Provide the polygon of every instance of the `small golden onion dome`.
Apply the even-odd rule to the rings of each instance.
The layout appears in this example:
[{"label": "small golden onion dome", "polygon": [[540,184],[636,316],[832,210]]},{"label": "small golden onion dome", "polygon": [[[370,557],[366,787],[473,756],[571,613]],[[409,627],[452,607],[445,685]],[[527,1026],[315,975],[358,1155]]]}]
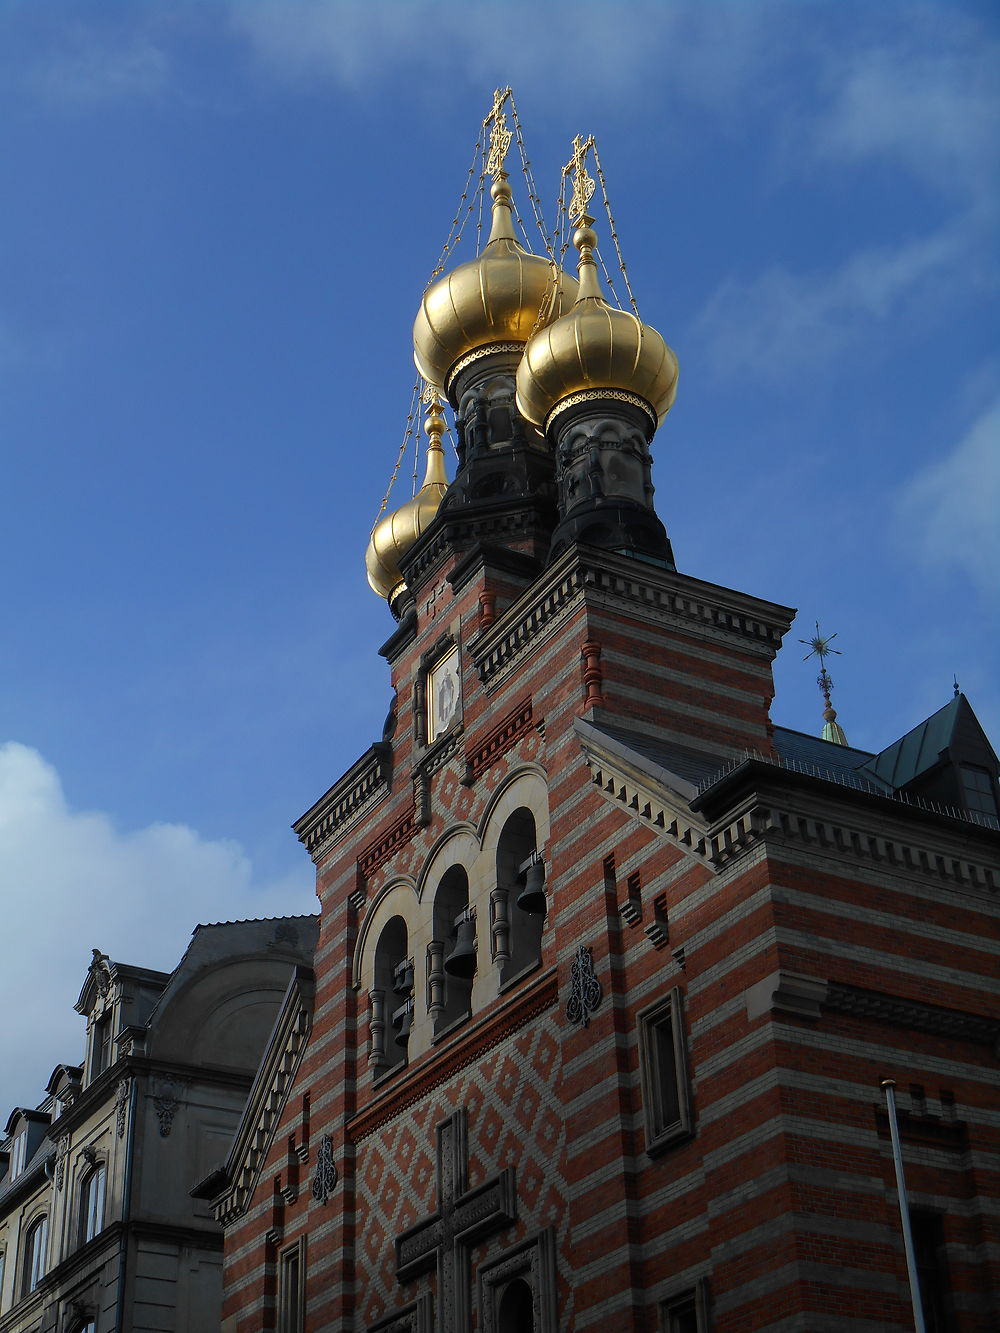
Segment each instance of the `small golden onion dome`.
[{"label": "small golden onion dome", "polygon": [[490,189],[493,200],[492,226],[488,242],[480,256],[457,267],[427,288],[414,324],[414,358],[418,370],[428,383],[448,387],[448,380],[456,365],[470,353],[494,344],[525,343],[536,327],[568,309],[577,295],[577,282],[549,259],[528,253],[517,242],[513,226],[511,189],[503,172]]},{"label": "small golden onion dome", "polygon": [[440,441],[446,425],[440,403],[435,400],[428,406],[425,428],[429,440],[426,456],[426,470],[423,484],[414,497],[396,511],[387,514],[377,522],[370,539],[365,558],[369,584],[376,593],[391,602],[406,588],[399,567],[399,561],[433,520],[448,488],[444,454]]},{"label": "small golden onion dome", "polygon": [[658,424],[674,402],[678,373],[677,359],[658,332],[631,313],[611,307],[603,298],[593,253],[598,238],[586,216],[572,238],[579,253],[580,295],[570,311],[536,333],[528,342],[517,372],[517,405],[520,413],[535,425],[544,428],[556,407],[574,394],[605,390],[634,396],[647,405]]}]

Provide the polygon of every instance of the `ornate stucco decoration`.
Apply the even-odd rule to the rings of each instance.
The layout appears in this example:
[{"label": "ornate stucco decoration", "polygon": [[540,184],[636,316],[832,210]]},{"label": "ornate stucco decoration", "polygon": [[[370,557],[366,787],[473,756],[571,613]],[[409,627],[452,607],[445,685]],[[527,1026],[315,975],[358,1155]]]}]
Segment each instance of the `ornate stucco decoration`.
[{"label": "ornate stucco decoration", "polygon": [[119,1139],[124,1136],[127,1121],[128,1105],[131,1087],[131,1079],[127,1077],[120,1080],[117,1089],[115,1106],[116,1120],[116,1132]]}]

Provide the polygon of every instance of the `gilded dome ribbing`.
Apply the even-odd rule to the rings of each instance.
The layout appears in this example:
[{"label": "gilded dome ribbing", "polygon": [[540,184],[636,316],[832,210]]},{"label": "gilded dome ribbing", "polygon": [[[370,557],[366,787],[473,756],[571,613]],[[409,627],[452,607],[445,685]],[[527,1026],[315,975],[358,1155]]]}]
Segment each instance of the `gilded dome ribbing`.
[{"label": "gilded dome ribbing", "polygon": [[386,514],[373,529],[365,557],[368,581],[373,590],[391,603],[406,588],[398,563],[433,520],[448,489],[448,482],[441,439],[446,423],[439,404],[435,401],[428,407],[425,428],[429,440],[424,481],[416,495],[397,510]]},{"label": "gilded dome ribbing", "polygon": [[493,214],[490,238],[481,255],[444,275],[426,291],[414,324],[414,358],[418,371],[428,383],[447,389],[449,377],[458,363],[469,354],[494,344],[525,344],[534,330],[569,308],[575,297],[578,283],[549,259],[528,253],[517,242],[513,227],[511,190],[502,172],[492,187]]},{"label": "gilded dome ribbing", "polygon": [[542,429],[558,405],[576,393],[608,391],[632,395],[648,405],[655,420],[660,423],[674,401],[678,372],[677,358],[658,332],[629,312],[610,307],[603,298],[593,255],[597,235],[588,224],[578,228],[572,240],[580,253],[578,299],[570,311],[539,331],[528,342],[517,372],[517,406],[522,415]]}]

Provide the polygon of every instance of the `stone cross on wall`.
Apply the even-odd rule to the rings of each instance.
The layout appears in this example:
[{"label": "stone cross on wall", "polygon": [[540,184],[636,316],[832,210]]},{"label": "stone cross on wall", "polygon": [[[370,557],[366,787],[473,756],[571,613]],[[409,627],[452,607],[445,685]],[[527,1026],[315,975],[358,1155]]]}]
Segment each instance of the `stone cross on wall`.
[{"label": "stone cross on wall", "polygon": [[471,1190],[467,1185],[468,1156],[466,1114],[462,1107],[437,1127],[437,1210],[428,1218],[405,1231],[396,1240],[397,1278],[404,1283],[436,1266],[438,1301],[436,1324],[438,1333],[466,1333],[471,1326],[469,1250],[473,1245],[516,1220],[515,1168],[510,1167]]}]

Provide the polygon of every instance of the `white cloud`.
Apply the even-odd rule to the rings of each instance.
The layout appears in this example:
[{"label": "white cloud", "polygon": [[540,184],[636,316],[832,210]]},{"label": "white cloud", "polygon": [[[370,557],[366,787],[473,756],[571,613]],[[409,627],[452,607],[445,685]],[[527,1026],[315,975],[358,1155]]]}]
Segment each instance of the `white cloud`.
[{"label": "white cloud", "polygon": [[919,24],[898,33],[892,47],[873,48],[850,54],[827,72],[831,96],[815,127],[815,142],[822,156],[853,159],[890,158],[929,183],[946,191],[959,190],[988,202],[995,197],[998,159],[994,130],[1000,113],[1000,87],[994,75],[1000,58],[1000,45],[964,33],[964,41],[955,43],[956,31],[942,24],[938,32],[926,32]]},{"label": "white cloud", "polygon": [[433,96],[438,79],[514,83],[516,94],[526,85],[541,82],[549,96],[574,94],[579,114],[606,115],[606,101],[634,103],[645,77],[654,77],[666,87],[682,85],[701,100],[717,100],[747,82],[746,73],[774,48],[765,35],[771,4],[705,6],[669,0],[622,0],[611,6],[603,0],[509,0],[501,9],[482,0],[348,0],[233,0],[229,10],[233,32],[245,39],[264,67],[294,80],[309,75],[331,78],[350,89],[393,76],[400,66],[410,72],[415,99],[423,91]]},{"label": "white cloud", "polygon": [[308,861],[301,872],[270,884],[258,883],[246,853],[237,842],[207,840],[185,825],[156,824],[130,832],[120,831],[106,813],[76,811],[68,807],[57,772],[35,749],[13,742],[0,746],[0,883],[3,887],[2,912],[3,961],[0,984],[0,1114],[4,1119],[14,1104],[37,1104],[49,1074],[58,1062],[79,1063],[83,1052],[84,1022],[72,1010],[95,946],[116,960],[168,971],[177,963],[197,923],[317,911]]},{"label": "white cloud", "polygon": [[769,379],[785,379],[807,366],[819,367],[872,335],[879,325],[919,315],[918,305],[939,312],[941,302],[955,299],[954,273],[968,253],[965,232],[958,227],[918,238],[894,249],[882,248],[861,251],[834,269],[797,273],[778,265],[749,280],[726,279],[708,301],[696,324],[696,333],[707,342],[710,356],[720,374],[751,374]]},{"label": "white cloud", "polygon": [[64,31],[27,75],[38,92],[47,102],[77,107],[154,96],[163,90],[168,81],[169,63],[165,48],[154,41],[150,34],[139,30],[113,35],[75,26]]},{"label": "white cloud", "polygon": [[923,469],[907,482],[899,495],[896,513],[898,537],[904,547],[930,572],[965,575],[995,607],[1000,591],[1000,397],[979,418],[945,457]]}]

